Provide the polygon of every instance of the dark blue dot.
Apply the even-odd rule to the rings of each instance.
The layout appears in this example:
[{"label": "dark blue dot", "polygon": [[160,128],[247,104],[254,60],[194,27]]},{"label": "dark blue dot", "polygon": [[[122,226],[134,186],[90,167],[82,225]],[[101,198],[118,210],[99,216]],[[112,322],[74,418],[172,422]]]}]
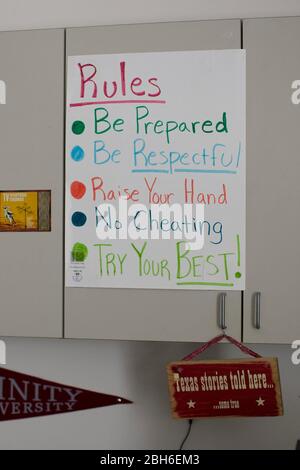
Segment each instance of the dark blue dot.
[{"label": "dark blue dot", "polygon": [[84,151],[80,146],[75,146],[72,150],[71,152],[71,156],[74,161],[78,162],[82,160],[83,160],[84,156]]},{"label": "dark blue dot", "polygon": [[79,212],[74,212],[72,216],[72,224],[77,227],[79,227],[83,226],[86,222],[87,218],[85,214],[82,212],[81,212],[77,211]]}]

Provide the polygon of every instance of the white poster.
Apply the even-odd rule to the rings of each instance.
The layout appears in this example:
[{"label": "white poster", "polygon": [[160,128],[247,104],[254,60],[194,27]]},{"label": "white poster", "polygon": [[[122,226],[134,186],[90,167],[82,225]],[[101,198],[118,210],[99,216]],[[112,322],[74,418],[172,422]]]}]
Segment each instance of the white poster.
[{"label": "white poster", "polygon": [[245,52],[241,50],[197,51],[73,56],[68,58],[66,134],[66,213],[65,229],[66,251],[66,285],[70,287],[91,287],[241,290],[245,288]]}]

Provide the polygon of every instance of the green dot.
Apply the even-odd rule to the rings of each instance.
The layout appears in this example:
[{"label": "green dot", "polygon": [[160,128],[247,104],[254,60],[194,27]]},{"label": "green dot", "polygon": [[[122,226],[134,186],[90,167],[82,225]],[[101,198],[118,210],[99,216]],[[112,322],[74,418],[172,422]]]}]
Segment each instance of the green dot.
[{"label": "green dot", "polygon": [[72,131],[73,133],[78,135],[83,133],[85,129],[85,125],[83,121],[76,120],[78,121],[74,121],[72,125]]},{"label": "green dot", "polygon": [[241,278],[242,274],[240,272],[236,272],[235,275],[236,278]]},{"label": "green dot", "polygon": [[72,260],[76,262],[84,262],[88,255],[88,248],[83,244],[78,242],[74,244],[72,250]]}]

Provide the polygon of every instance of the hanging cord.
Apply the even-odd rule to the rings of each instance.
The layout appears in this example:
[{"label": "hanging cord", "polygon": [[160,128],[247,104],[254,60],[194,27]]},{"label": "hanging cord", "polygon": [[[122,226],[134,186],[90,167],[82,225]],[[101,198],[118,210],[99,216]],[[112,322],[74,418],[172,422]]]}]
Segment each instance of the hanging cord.
[{"label": "hanging cord", "polygon": [[258,358],[262,357],[259,354],[247,347],[243,344],[232,337],[224,333],[220,335],[213,338],[209,341],[205,343],[188,355],[181,360],[186,361],[193,360],[194,358],[203,352],[211,346],[219,342],[224,339],[226,339],[246,354],[250,355],[253,357]]},{"label": "hanging cord", "polygon": [[179,448],[179,450],[183,450],[183,447],[187,440],[190,434],[193,422],[192,418],[191,420],[190,418],[188,421],[188,429],[186,434]]}]

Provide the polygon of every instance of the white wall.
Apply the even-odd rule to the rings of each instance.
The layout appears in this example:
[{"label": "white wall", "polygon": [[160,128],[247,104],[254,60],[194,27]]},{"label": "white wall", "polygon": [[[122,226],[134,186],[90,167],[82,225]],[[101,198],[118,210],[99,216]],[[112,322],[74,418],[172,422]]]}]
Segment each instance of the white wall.
[{"label": "white wall", "polygon": [[[170,361],[179,359],[192,350],[193,346],[184,344],[94,341],[18,339],[10,338],[7,342],[7,367],[57,381],[106,393],[117,394],[133,400],[133,405],[117,406],[63,415],[0,423],[0,449],[91,448],[112,448],[176,449],[185,433],[187,423],[174,420],[170,417],[165,366]],[[106,1],[102,0],[54,0],[50,1],[34,0],[0,0],[0,30],[6,30],[90,25],[220,18],[239,18],[263,16],[287,16],[300,15],[300,0],[246,0],[211,0],[206,2],[197,0],[152,0],[152,2],[137,0]],[[272,418],[203,420],[195,422],[187,448],[198,449],[265,449],[293,449],[300,436],[300,366],[293,366],[290,359],[291,351],[290,346],[256,345],[256,350],[264,356],[279,356],[285,412],[284,417]],[[218,345],[206,353],[205,357],[235,357],[240,355],[230,345]]]}]

